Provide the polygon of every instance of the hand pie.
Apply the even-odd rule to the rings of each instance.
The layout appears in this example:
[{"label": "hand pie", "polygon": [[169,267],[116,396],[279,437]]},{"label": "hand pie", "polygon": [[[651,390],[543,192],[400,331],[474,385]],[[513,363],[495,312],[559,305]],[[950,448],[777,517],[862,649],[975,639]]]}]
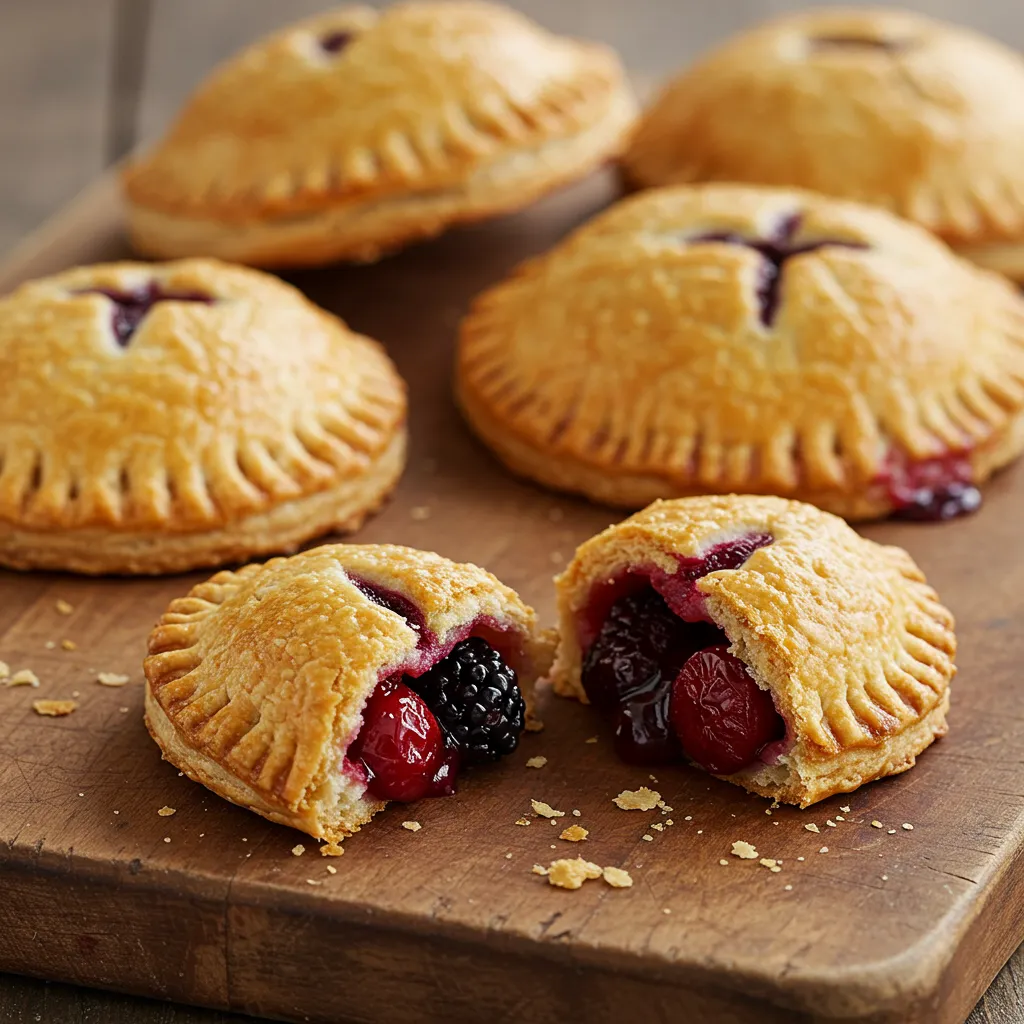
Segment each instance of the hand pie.
[{"label": "hand pie", "polygon": [[639,186],[725,181],[801,187],[881,206],[929,229],[974,261],[1024,282],[1024,59],[1009,48],[969,31],[905,11],[849,9],[788,14],[724,43],[669,84],[643,117],[624,160],[627,176]]},{"label": "hand pie", "polygon": [[390,800],[409,801],[452,793],[462,767],[493,761],[515,749],[524,726],[535,677],[549,667],[550,651],[535,634],[535,614],[515,593],[483,569],[405,547],[338,544],[216,575],[171,605],[151,635],[146,665],[146,724],[168,761],[224,798],[271,819],[334,842],[356,831]]},{"label": "hand pie", "polygon": [[651,766],[686,759],[757,794],[804,806],[913,766],[917,755],[944,733],[956,645],[952,619],[905,550],[864,540],[840,519],[802,503],[777,498],[728,496],[661,501],[584,543],[557,582],[561,638],[552,675],[556,692],[590,702],[614,726],[616,751],[627,761]]},{"label": "hand pie", "polygon": [[1024,443],[1024,302],[1007,281],[958,259],[926,232],[880,211],[803,192],[711,184],[652,190],[622,201],[478,299],[462,327],[457,370],[458,397],[472,427],[512,469],[543,483],[616,505],[639,507],[656,498],[713,492],[775,493],[800,498],[851,519],[897,513],[914,518],[947,518],[978,507],[977,485],[1018,454]]},{"label": "hand pie", "polygon": [[636,109],[617,57],[607,48],[552,36],[508,8],[483,3],[414,1],[377,12],[368,7],[342,8],[287,28],[250,47],[215,72],[191,97],[166,137],[127,169],[124,182],[132,241],[141,252],[162,257],[208,255],[266,266],[316,265],[339,259],[370,261],[411,241],[436,235],[451,225],[521,208],[560,184],[575,179],[618,152]]},{"label": "hand pie", "polygon": [[243,559],[255,554],[287,550],[325,532],[354,528],[379,506],[401,475],[405,456],[405,386],[380,346],[308,302],[296,289],[262,273],[208,261],[161,264],[121,263],[83,267],[23,285],[0,303],[0,564],[22,569],[60,569],[86,573],[163,573]]}]

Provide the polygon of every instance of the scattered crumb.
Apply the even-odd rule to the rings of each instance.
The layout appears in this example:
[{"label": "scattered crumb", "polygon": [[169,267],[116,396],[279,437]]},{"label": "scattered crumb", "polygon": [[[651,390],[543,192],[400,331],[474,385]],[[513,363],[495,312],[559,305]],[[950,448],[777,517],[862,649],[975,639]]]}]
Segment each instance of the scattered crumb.
[{"label": "scattered crumb", "polygon": [[332,865],[326,865],[326,869],[329,874],[333,875],[337,874],[337,869]]},{"label": "scattered crumb", "polygon": [[293,856],[298,857],[302,856],[305,852],[305,848],[302,844],[298,844],[292,848],[291,852]]},{"label": "scattered crumb", "polygon": [[505,859],[509,859],[509,860],[513,858],[513,854],[511,852],[507,852],[504,856],[505,856]]},{"label": "scattered crumb", "polygon": [[737,841],[732,844],[731,854],[741,859],[758,859],[758,853],[753,845],[744,841]]},{"label": "scattered crumb", "polygon": [[805,857],[801,856],[796,857],[797,861],[801,862],[805,861]]},{"label": "scattered crumb", "polygon": [[883,881],[887,881],[888,880],[888,876],[884,874],[881,877],[882,882]]},{"label": "scattered crumb", "polygon": [[170,843],[171,842],[171,838],[169,837],[164,837],[163,841],[166,843]]},{"label": "scattered crumb", "polygon": [[729,862],[727,859],[723,858],[719,860],[719,865],[724,866],[728,866]]},{"label": "scattered crumb", "polygon": [[553,826],[557,826],[557,820],[558,819],[552,818],[550,819],[549,820],[549,824]]},{"label": "scattered crumb", "polygon": [[6,680],[6,685],[10,687],[25,685],[35,687],[39,687],[40,681],[34,672],[28,669],[23,669],[16,672]]},{"label": "scattered crumb", "polygon": [[410,516],[413,520],[422,521],[429,519],[431,514],[431,509],[427,506],[415,506],[410,509]]},{"label": "scattered crumb", "polygon": [[669,818],[665,820],[665,825],[669,826],[673,826],[675,824],[674,823],[673,819]]},{"label": "scattered crumb", "polygon": [[657,784],[658,782],[657,778],[652,774],[649,775],[649,780]]},{"label": "scattered crumb", "polygon": [[776,867],[778,862],[774,859],[764,857],[759,860],[759,864],[768,868],[772,868]]},{"label": "scattered crumb", "polygon": [[322,884],[322,880],[306,879],[306,883],[314,886]]},{"label": "scattered crumb", "polygon": [[78,706],[76,701],[72,700],[38,700],[33,702],[33,708],[36,713],[42,716],[59,717],[69,715],[76,710]]},{"label": "scattered crumb", "polygon": [[787,891],[792,891],[793,887],[791,884],[788,884],[784,886],[784,890]]},{"label": "scattered crumb", "polygon": [[703,834],[703,830],[702,829],[698,829],[696,834],[700,835]]},{"label": "scattered crumb", "polygon": [[851,807],[849,806],[842,806],[841,805],[840,810],[845,813],[850,813],[851,811]]},{"label": "scattered crumb", "polygon": [[627,810],[636,809],[646,811],[653,809],[659,805],[661,798],[659,793],[646,787],[641,787],[634,791],[624,790],[612,800],[620,809]]},{"label": "scattered crumb", "polygon": [[884,827],[880,821],[876,820],[872,820],[870,824],[872,827],[880,829]]},{"label": "scattered crumb", "polygon": [[415,833],[422,829],[422,825],[417,821],[411,820],[402,822],[402,827],[407,830]]},{"label": "scattered crumb", "polygon": [[829,852],[829,848],[826,846],[824,846],[819,849],[819,853],[822,854]]},{"label": "scattered crumb", "polygon": [[533,874],[542,876],[546,876],[548,873],[548,869],[538,864],[534,864],[531,870]]},{"label": "scattered crumb", "polygon": [[605,882],[611,886],[617,888],[627,888],[633,886],[633,879],[627,871],[613,866],[608,866],[603,869],[603,877]]},{"label": "scattered crumb", "polygon": [[819,827],[814,823],[808,823],[804,825],[805,829],[814,833],[820,833]]},{"label": "scattered crumb", "polygon": [[663,832],[665,828],[665,824],[661,822],[652,822],[649,827],[653,830],[660,832]]},{"label": "scattered crumb", "polygon": [[44,643],[44,648],[48,650],[52,650],[56,648],[56,643],[51,640]]},{"label": "scattered crumb", "polygon": [[67,639],[63,639],[60,644],[61,648],[66,651],[75,651],[77,648],[77,644],[73,640]]},{"label": "scattered crumb", "polygon": [[571,813],[574,817],[580,817],[581,813],[579,809],[573,809]]},{"label": "scattered crumb", "polygon": [[538,769],[544,767],[547,763],[547,757],[538,755],[530,758],[526,762],[526,767]]},{"label": "scattered crumb", "polygon": [[78,698],[80,695],[80,691],[76,690],[73,690],[71,694],[72,698]]},{"label": "scattered crumb", "polygon": [[176,809],[166,805],[157,810],[158,816],[164,817],[168,817],[173,815],[176,813]]},{"label": "scattered crumb", "polygon": [[690,821],[692,820],[692,816],[688,815],[683,819],[686,821]]},{"label": "scattered crumb", "polygon": [[663,800],[659,800],[656,806],[660,809],[663,814],[671,813],[674,809],[670,806],[666,804]]},{"label": "scattered crumb", "polygon": [[896,834],[897,830],[894,828],[888,830],[887,834],[891,835]]},{"label": "scattered crumb", "polygon": [[837,814],[836,817],[836,821],[845,821],[846,819],[841,815]]},{"label": "scattered crumb", "polygon": [[833,828],[837,827],[836,823],[830,819],[826,820],[826,825],[829,827],[833,827]]},{"label": "scattered crumb", "polygon": [[524,817],[520,817],[522,818],[517,819],[514,824],[521,826],[528,826],[531,824],[530,820]]},{"label": "scattered crumb", "polygon": [[649,834],[645,834],[641,837],[643,841],[652,842],[654,837]]},{"label": "scattered crumb", "polygon": [[551,844],[549,848],[553,850],[557,849],[557,848],[556,844]]},{"label": "scattered crumb", "polygon": [[10,670],[8,665],[4,662],[0,660],[0,679],[5,679],[10,676]]},{"label": "scattered crumb", "polygon": [[549,867],[547,875],[549,884],[566,889],[579,889],[585,881],[602,877],[603,871],[601,867],[580,857],[573,859],[562,859],[554,861]]},{"label": "scattered crumb", "polygon": [[124,714],[129,712],[129,707],[123,706],[124,707],[119,707],[118,710],[120,713]]},{"label": "scattered crumb", "polygon": [[769,808],[765,810],[765,814],[770,816],[772,813],[772,812],[771,808]]},{"label": "scattered crumb", "polygon": [[578,825],[571,825],[562,831],[559,837],[562,840],[573,842],[579,842],[587,839],[590,831]]},{"label": "scattered crumb", "polygon": [[552,551],[549,556],[551,563],[555,565],[560,565],[564,563],[564,555],[559,551]]},{"label": "scattered crumb", "polygon": [[534,812],[538,815],[547,818],[555,818],[565,816],[565,812],[555,809],[545,802],[534,799],[531,799],[531,805]]},{"label": "scattered crumb", "polygon": [[71,615],[75,607],[65,600],[63,599],[56,599],[55,606],[57,612],[62,615]]},{"label": "scattered crumb", "polygon": [[119,687],[127,684],[131,678],[127,675],[107,672],[98,672],[96,680],[99,684],[109,687]]},{"label": "scattered crumb", "polygon": [[590,744],[595,744],[598,742],[598,738],[596,735],[585,740],[585,743]]},{"label": "scattered crumb", "polygon": [[670,915],[671,913],[671,909],[669,908],[663,908],[662,913],[665,915]]},{"label": "scattered crumb", "polygon": [[913,830],[914,826],[910,823],[903,823],[901,827],[905,830]]},{"label": "scattered crumb", "polygon": [[344,854],[344,850],[340,843],[330,842],[320,847],[320,852],[322,856],[329,857],[339,857]]}]

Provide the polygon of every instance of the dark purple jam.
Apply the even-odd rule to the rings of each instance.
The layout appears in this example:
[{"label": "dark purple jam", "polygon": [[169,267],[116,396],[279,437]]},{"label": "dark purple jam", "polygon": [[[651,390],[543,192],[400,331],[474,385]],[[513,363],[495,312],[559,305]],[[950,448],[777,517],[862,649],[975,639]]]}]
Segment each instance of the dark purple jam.
[{"label": "dark purple jam", "polygon": [[129,292],[111,289],[95,288],[85,289],[74,294],[99,294],[109,299],[113,305],[111,316],[111,327],[117,342],[121,347],[127,347],[131,338],[144,318],[156,303],[168,301],[193,302],[211,305],[216,301],[213,296],[202,292],[187,290],[178,291],[162,289],[155,281]]},{"label": "dark purple jam", "polygon": [[883,478],[891,501],[895,507],[894,517],[917,521],[943,521],[974,513],[983,502],[980,491],[973,481],[973,471],[969,458],[961,452],[927,460],[911,461],[893,456],[889,459]]},{"label": "dark purple jam", "polygon": [[352,32],[344,30],[337,30],[331,32],[320,38],[320,46],[326,53],[333,54],[337,54],[344,50],[352,41],[355,35]]}]

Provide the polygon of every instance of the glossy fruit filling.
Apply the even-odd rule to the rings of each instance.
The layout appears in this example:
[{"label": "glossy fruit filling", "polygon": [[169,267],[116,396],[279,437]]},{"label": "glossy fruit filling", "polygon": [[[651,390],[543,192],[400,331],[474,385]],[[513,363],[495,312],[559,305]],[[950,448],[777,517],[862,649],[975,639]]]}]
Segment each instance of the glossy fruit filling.
[{"label": "glossy fruit filling", "polygon": [[126,347],[142,321],[155,304],[165,301],[193,302],[211,305],[217,300],[207,293],[189,290],[176,291],[164,289],[154,281],[128,292],[111,289],[95,288],[83,290],[75,294],[99,294],[109,299],[113,305],[111,316],[111,328],[118,345]]},{"label": "glossy fruit filling", "polygon": [[517,675],[506,659],[515,660],[515,645],[494,621],[483,618],[468,624],[442,645],[426,625],[421,611],[401,594],[357,578],[351,580],[371,601],[403,617],[418,634],[416,658],[381,680],[363,708],[363,725],[347,751],[347,760],[365,780],[368,795],[376,799],[409,802],[428,797],[451,795],[455,790],[455,779],[462,767],[497,760],[515,750],[525,726],[525,704],[518,686]]},{"label": "glossy fruit filling", "polygon": [[767,693],[759,688],[741,661],[728,653],[725,633],[711,621],[696,582],[711,572],[739,568],[757,548],[772,543],[769,534],[751,534],[715,546],[699,559],[681,559],[676,574],[656,567],[637,568],[595,588],[578,628],[584,655],[581,679],[589,701],[613,724],[615,748],[621,759],[638,764],[661,764],[687,758],[715,774],[730,774],[754,762],[766,746],[785,737],[785,725]]},{"label": "glossy fruit filling", "polygon": [[973,481],[973,471],[969,457],[962,452],[932,459],[913,461],[894,455],[887,462],[882,479],[895,510],[894,515],[899,518],[920,521],[942,521],[974,513],[983,502],[980,491]]},{"label": "glossy fruit filling", "polygon": [[320,38],[319,42],[321,47],[326,53],[333,54],[339,53],[347,47],[352,41],[354,37],[352,32],[344,30],[337,30],[329,33]]}]

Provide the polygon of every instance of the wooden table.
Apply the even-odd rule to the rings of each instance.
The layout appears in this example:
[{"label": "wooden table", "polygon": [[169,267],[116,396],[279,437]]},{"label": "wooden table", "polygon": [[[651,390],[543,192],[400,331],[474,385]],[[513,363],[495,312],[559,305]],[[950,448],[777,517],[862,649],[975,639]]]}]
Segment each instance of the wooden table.
[{"label": "wooden table", "polygon": [[[193,83],[211,66],[244,42],[277,25],[285,12],[274,0],[57,0],[4,0],[0,14],[0,189],[0,254],[68,199],[135,140],[160,130]],[[740,0],[714,5],[680,4],[672,0],[557,0],[517,0],[516,5],[555,30],[603,39],[619,47],[630,67],[652,76],[666,73],[712,42],[761,17],[798,4],[766,0]],[[225,1024],[252,1019],[0,975],[0,1024],[34,1020],[64,1024],[129,1021],[139,1024]],[[1024,8],[997,0],[921,0],[909,4],[977,27],[1013,45],[1024,48]],[[1024,1024],[1024,947],[1011,959],[969,1018],[970,1024]],[[320,0],[291,0],[287,15],[297,17],[324,7]]]}]

